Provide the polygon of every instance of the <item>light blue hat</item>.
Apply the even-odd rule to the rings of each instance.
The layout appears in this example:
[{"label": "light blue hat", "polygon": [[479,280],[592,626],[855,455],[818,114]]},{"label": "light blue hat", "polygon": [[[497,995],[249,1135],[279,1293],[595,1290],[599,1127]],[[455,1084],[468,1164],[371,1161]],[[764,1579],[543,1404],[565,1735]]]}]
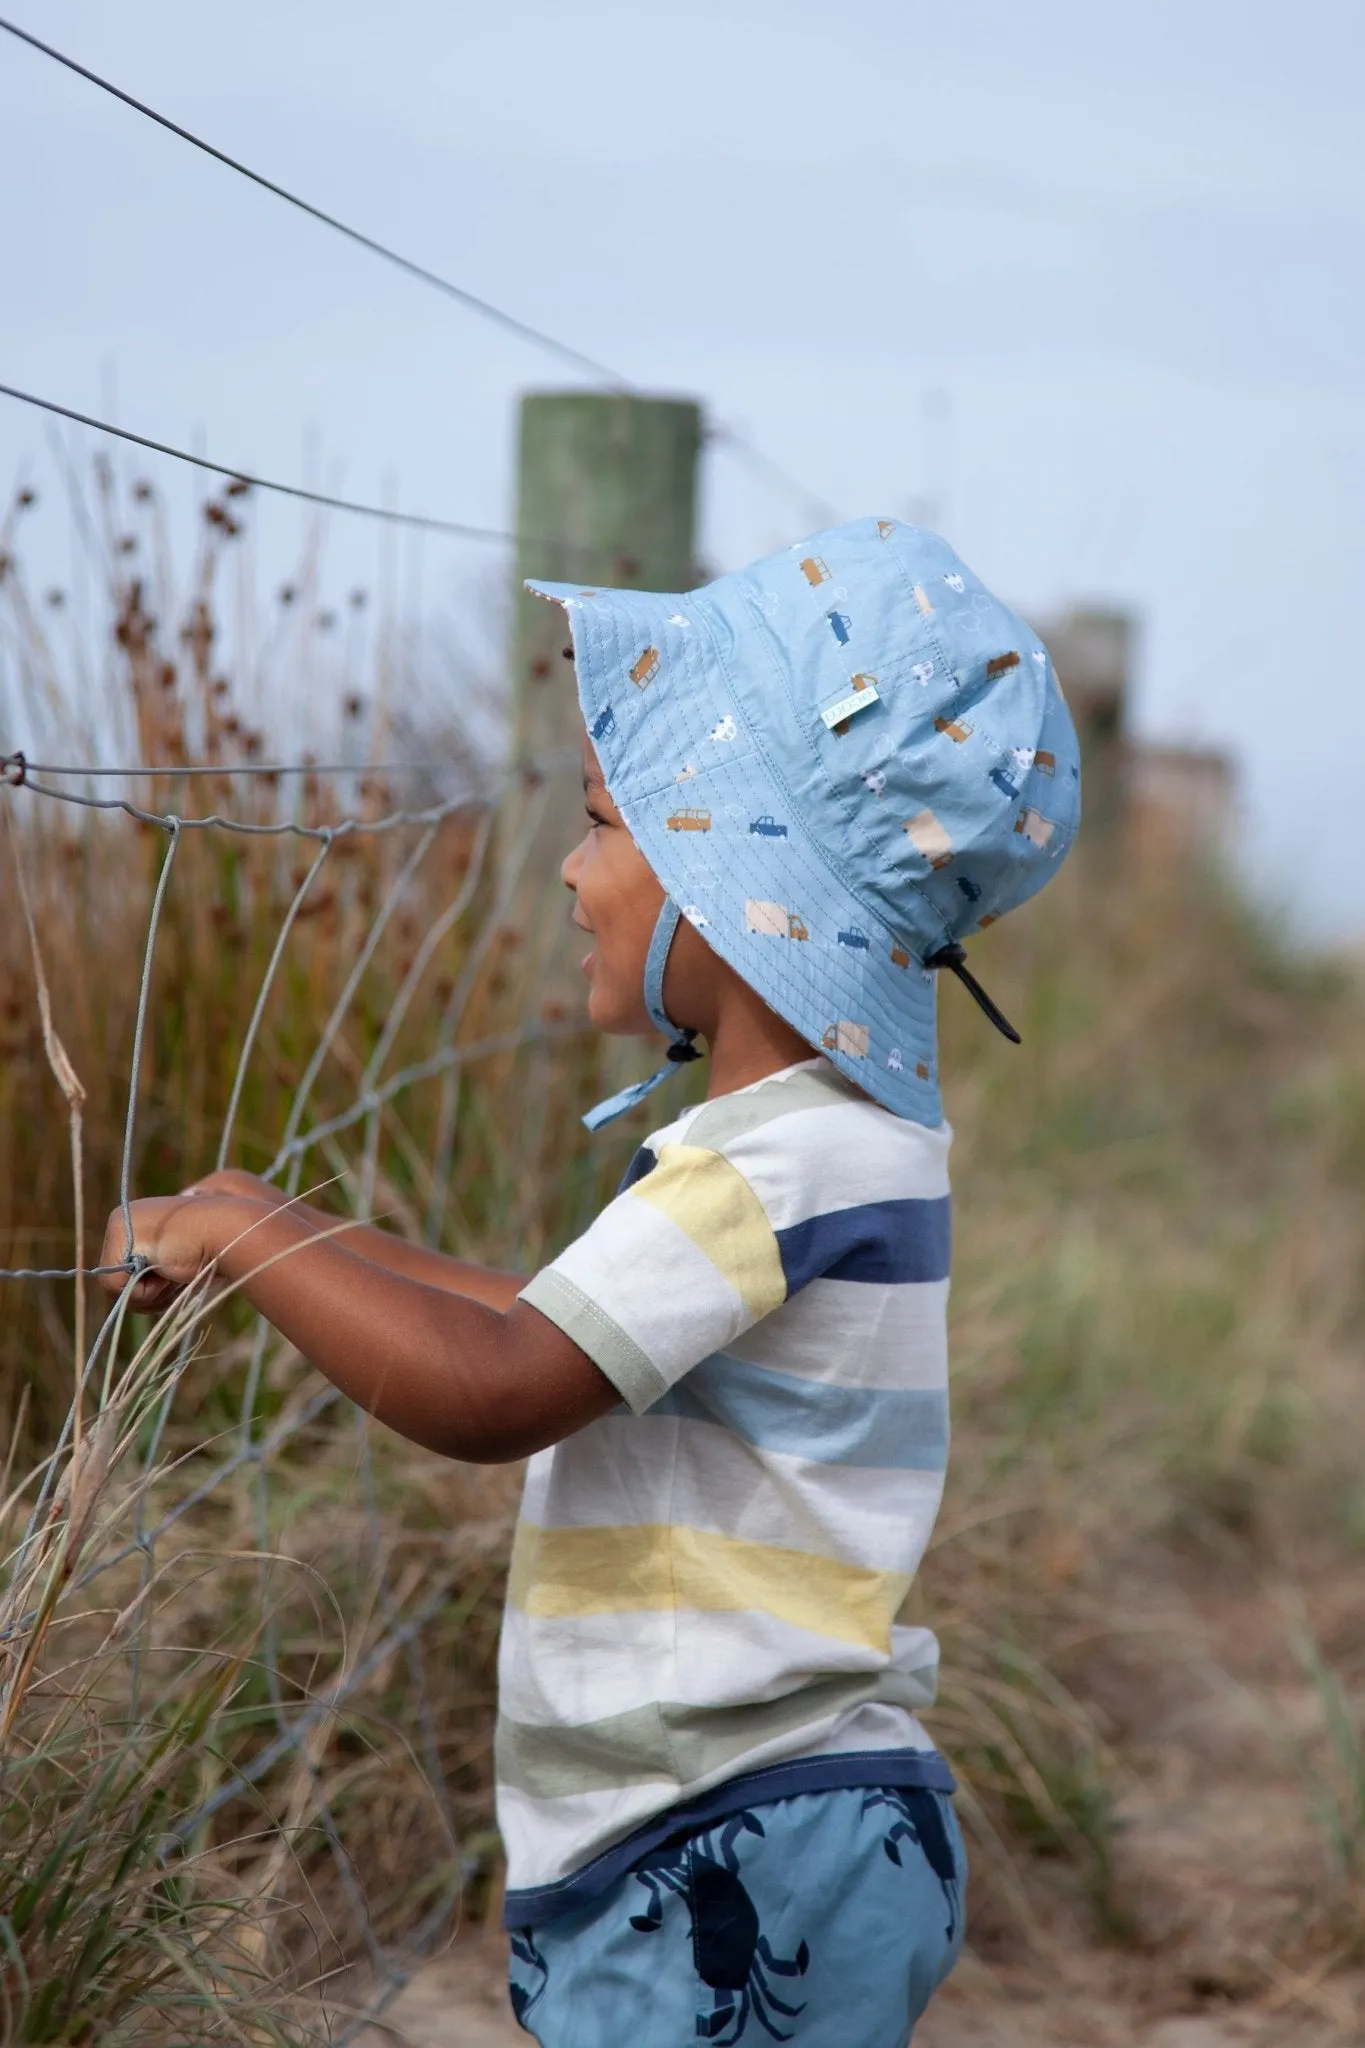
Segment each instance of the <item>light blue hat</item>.
[{"label": "light blue hat", "polygon": [[[1072,844],[1079,820],[1080,784],[1077,738],[1045,647],[1028,626],[986,590],[940,536],[895,520],[866,518],[832,529],[687,594],[657,594],[533,581],[527,588],[566,607],[582,710],[615,804],[670,899],[651,950],[646,997],[658,1028],[678,1037],[662,1010],[662,971],[679,912],[802,1037],[893,1113],[930,1126],[941,1122],[935,1023],[936,965],[966,975],[960,942],[1028,899],[1052,876]],[[655,1077],[592,1113],[593,1126],[640,1099]]]}]

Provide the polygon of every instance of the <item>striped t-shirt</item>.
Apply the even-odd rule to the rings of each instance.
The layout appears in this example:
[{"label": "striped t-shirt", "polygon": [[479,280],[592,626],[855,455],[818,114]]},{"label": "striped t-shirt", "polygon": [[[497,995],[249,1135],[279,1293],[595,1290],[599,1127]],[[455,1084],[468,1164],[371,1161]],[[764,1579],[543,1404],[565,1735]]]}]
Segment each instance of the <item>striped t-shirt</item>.
[{"label": "striped t-shirt", "polygon": [[582,1904],[677,1827],[755,1802],[837,1785],[953,1783],[915,1716],[935,1698],[938,1650],[931,1631],[897,1621],[940,1505],[948,1439],[945,1316],[949,1259],[948,1130],[903,1121],[871,1102],[819,1058],[687,1111],[640,1149],[619,1194],[579,1239],[528,1285],[522,1296],[586,1351],[622,1396],[622,1406],[531,1460],[516,1537],[501,1648],[497,1767],[499,1819],[508,1858],[507,1925],[530,1925]]}]

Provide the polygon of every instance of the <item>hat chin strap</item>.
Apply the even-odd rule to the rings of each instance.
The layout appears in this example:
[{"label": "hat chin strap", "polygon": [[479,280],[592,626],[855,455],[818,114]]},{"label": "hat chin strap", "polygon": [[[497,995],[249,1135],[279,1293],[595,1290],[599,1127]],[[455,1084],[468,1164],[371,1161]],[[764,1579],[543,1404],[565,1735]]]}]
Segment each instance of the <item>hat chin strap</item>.
[{"label": "hat chin strap", "polygon": [[681,918],[681,910],[671,899],[666,897],[653,933],[644,968],[643,989],[646,1010],[656,1030],[673,1041],[668,1048],[665,1064],[650,1076],[627,1087],[595,1106],[581,1120],[593,1132],[618,1118],[647,1097],[681,1065],[703,1057],[695,1044],[696,1032],[691,1028],[678,1028],[667,1015],[663,998],[663,980],[671,946]]}]

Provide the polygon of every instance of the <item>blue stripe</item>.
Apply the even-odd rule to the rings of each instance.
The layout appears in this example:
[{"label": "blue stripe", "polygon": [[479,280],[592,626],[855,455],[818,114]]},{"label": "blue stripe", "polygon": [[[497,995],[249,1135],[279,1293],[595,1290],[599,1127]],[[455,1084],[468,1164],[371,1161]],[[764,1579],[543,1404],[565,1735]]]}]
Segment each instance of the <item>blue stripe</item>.
[{"label": "blue stripe", "polygon": [[644,1178],[656,1167],[658,1162],[656,1154],[646,1146],[642,1146],[635,1154],[628,1167],[617,1190],[618,1195],[624,1193]]},{"label": "blue stripe", "polygon": [[703,1360],[647,1411],[649,1416],[672,1415],[726,1428],[757,1448],[789,1454],[813,1462],[889,1470],[942,1471],[946,1466],[949,1430],[947,1390],[864,1389],[809,1381],[720,1353]]},{"label": "blue stripe", "polygon": [[850,1207],[816,1216],[776,1233],[790,1297],[815,1278],[890,1284],[940,1281],[948,1277],[951,1251],[950,1198],[889,1200]]}]

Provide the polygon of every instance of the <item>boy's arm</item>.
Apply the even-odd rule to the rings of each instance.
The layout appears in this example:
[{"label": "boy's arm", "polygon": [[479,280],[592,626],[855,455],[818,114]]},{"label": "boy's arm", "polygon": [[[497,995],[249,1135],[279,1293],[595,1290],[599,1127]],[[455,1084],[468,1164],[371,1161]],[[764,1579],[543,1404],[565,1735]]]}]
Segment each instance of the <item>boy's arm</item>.
[{"label": "boy's arm", "polygon": [[327,1233],[357,1255],[392,1272],[504,1311],[511,1307],[529,1277],[477,1265],[411,1243],[373,1225],[331,1216],[298,1198],[290,1200],[282,1191],[244,1170],[226,1169],[210,1174],[188,1191],[197,1197],[212,1195],[240,1196],[274,1209],[287,1206],[291,1215],[310,1228],[314,1234]]},{"label": "boy's arm", "polygon": [[[618,1404],[621,1396],[585,1353],[528,1303],[514,1302],[504,1311],[378,1266],[348,1248],[349,1230],[329,1239],[285,1208],[216,1193],[139,1201],[132,1205],[135,1251],[154,1268],[133,1281],[132,1307],[160,1308],[211,1262],[314,1365],[363,1408],[417,1444],[471,1462],[504,1462],[523,1457],[582,1428]],[[101,1263],[114,1266],[128,1254],[122,1210],[110,1216]],[[113,1273],[102,1284],[116,1294],[127,1282]]]}]

